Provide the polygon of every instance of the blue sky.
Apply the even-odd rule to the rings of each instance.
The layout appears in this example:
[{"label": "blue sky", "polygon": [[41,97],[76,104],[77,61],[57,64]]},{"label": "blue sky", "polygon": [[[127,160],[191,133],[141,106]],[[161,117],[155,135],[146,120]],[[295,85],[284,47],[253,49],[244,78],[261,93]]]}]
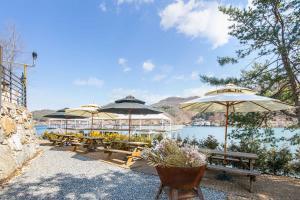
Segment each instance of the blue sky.
[{"label": "blue sky", "polygon": [[231,75],[237,76],[243,64],[232,66],[220,67],[216,61],[216,57],[224,55],[232,55],[234,49],[238,47],[238,43],[228,36],[226,32],[229,23],[223,15],[217,11],[217,7],[220,3],[241,6],[247,5],[247,0],[215,1],[193,0],[159,0],[42,0],[5,0],[1,2],[0,23],[0,31],[5,32],[6,24],[15,24],[24,44],[24,52],[35,50],[38,54],[37,66],[28,70],[28,101],[30,110],[47,108],[56,109],[90,103],[106,104],[120,97],[130,94],[152,103],[169,96],[183,96],[200,95],[210,87],[199,81],[198,74],[204,74],[225,77]]}]

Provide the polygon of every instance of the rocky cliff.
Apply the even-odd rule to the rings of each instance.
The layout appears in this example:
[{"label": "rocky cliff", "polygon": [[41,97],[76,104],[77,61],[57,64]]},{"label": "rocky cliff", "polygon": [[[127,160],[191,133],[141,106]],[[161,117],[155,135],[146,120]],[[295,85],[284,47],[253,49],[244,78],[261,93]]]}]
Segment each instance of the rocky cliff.
[{"label": "rocky cliff", "polygon": [[17,106],[14,104],[3,102],[0,112],[0,176],[0,181],[6,179],[11,175],[19,168],[28,160],[32,158],[38,152],[39,146],[35,135],[35,131],[31,113],[23,107]]}]

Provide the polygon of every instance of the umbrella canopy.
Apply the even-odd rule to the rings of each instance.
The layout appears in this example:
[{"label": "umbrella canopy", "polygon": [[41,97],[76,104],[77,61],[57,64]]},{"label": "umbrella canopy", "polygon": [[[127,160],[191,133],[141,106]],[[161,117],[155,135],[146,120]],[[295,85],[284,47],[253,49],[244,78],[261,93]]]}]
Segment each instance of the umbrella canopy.
[{"label": "umbrella canopy", "polygon": [[66,110],[69,108],[65,108],[63,109],[57,110],[56,112],[43,116],[44,117],[48,118],[63,119],[82,119],[86,117],[84,117],[75,115],[67,113],[66,114]]},{"label": "umbrella canopy", "polygon": [[129,139],[130,141],[131,123],[131,116],[132,114],[137,115],[157,114],[162,113],[162,112],[156,109],[146,105],[144,101],[139,100],[132,96],[127,96],[127,97],[115,101],[115,102],[102,107],[100,110],[100,112],[107,112],[120,114],[124,114],[129,115],[129,129],[128,127],[129,135]]},{"label": "umbrella canopy", "polygon": [[221,93],[223,94],[205,96],[201,98],[196,99],[183,103],[181,107],[186,110],[191,110],[199,112],[225,112],[228,105],[229,112],[266,112],[284,110],[292,108],[292,107],[278,100],[253,94],[235,93]]},{"label": "umbrella canopy", "polygon": [[[162,114],[156,114],[140,115],[132,115],[131,118],[133,120],[162,120],[171,121],[171,119],[167,116],[165,114],[161,113]],[[128,119],[128,115],[121,114],[117,114],[117,118],[115,119],[119,120],[123,120]]]},{"label": "umbrella canopy", "polygon": [[156,109],[146,105],[144,101],[139,100],[132,96],[127,96],[127,97],[115,101],[115,102],[102,107],[100,110],[102,112],[108,112],[120,114],[135,114],[139,115],[156,114],[162,113],[162,112]]},{"label": "umbrella canopy", "polygon": [[86,104],[88,105],[83,105],[77,108],[73,108],[69,109],[66,110],[67,113],[79,116],[90,117],[97,117],[105,119],[114,119],[116,116],[114,114],[105,112],[99,112],[100,106],[99,106],[95,104]]},{"label": "umbrella canopy", "polygon": [[[204,97],[196,99],[183,103],[182,102],[181,109],[199,112],[226,112],[225,135],[225,140],[224,149],[225,155],[227,150],[227,136],[228,120],[228,116],[230,112],[269,112],[274,111],[285,110],[293,108],[293,107],[278,100],[266,97],[255,95],[255,92],[253,90],[246,88],[238,87],[232,84],[230,84],[223,87],[206,93]],[[226,155],[224,158],[224,162],[226,162]]]},{"label": "umbrella canopy", "polygon": [[69,108],[65,108],[63,109],[57,110],[56,112],[43,116],[44,117],[48,118],[61,119],[65,119],[65,132],[67,132],[67,121],[70,119],[81,119],[86,118],[82,116],[78,116],[73,114],[66,113],[66,110]]},{"label": "umbrella canopy", "polygon": [[91,128],[91,132],[93,128],[93,121],[94,117],[98,117],[104,119],[113,119],[117,117],[114,114],[105,112],[99,112],[100,108],[101,107],[95,104],[86,104],[88,105],[83,105],[77,108],[67,109],[66,111],[67,113],[79,116],[88,117],[92,118]]},{"label": "umbrella canopy", "polygon": [[237,86],[233,84],[227,84],[227,85],[210,91],[205,94],[206,96],[209,95],[214,95],[222,93],[240,93],[251,94],[255,94],[256,92],[248,88],[242,87]]}]

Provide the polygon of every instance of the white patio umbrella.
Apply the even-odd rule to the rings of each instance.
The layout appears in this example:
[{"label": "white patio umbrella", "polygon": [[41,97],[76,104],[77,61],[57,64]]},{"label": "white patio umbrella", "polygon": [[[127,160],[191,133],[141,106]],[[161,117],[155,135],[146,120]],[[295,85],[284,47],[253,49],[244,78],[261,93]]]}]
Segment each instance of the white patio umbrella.
[{"label": "white patio umbrella", "polygon": [[[182,103],[181,108],[185,110],[200,112],[202,113],[207,112],[225,112],[226,117],[225,130],[225,137],[224,152],[226,156],[227,150],[227,137],[228,119],[229,113],[234,112],[267,112],[283,110],[292,109],[293,107],[285,103],[278,100],[266,97],[255,95],[255,92],[247,88],[238,87],[232,84],[229,84],[224,87],[211,91],[207,92],[203,97],[199,98],[186,102]],[[224,162],[226,158],[224,155]]]},{"label": "white patio umbrella", "polygon": [[86,104],[88,105],[83,105],[77,108],[75,108],[67,109],[66,112],[67,113],[78,116],[89,117],[91,118],[91,132],[93,129],[94,117],[100,118],[103,119],[115,119],[116,117],[117,116],[111,113],[103,112],[99,112],[99,111],[101,107],[96,104]]}]

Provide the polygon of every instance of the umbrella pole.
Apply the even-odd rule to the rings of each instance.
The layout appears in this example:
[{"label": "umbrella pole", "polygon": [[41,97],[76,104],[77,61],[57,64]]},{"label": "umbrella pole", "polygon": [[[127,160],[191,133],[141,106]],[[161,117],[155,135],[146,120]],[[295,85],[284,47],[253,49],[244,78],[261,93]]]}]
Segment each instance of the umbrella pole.
[{"label": "umbrella pole", "polygon": [[225,131],[225,136],[224,151],[224,159],[223,163],[226,164],[226,160],[227,146],[227,137],[228,125],[229,109],[229,105],[227,102],[226,107],[226,116]]},{"label": "umbrella pole", "polygon": [[93,113],[92,115],[91,123],[90,136],[91,136],[93,129]]},{"label": "umbrella pole", "polygon": [[128,127],[129,135],[129,139],[128,139],[130,142],[131,128],[131,112],[129,112],[129,122]]}]

